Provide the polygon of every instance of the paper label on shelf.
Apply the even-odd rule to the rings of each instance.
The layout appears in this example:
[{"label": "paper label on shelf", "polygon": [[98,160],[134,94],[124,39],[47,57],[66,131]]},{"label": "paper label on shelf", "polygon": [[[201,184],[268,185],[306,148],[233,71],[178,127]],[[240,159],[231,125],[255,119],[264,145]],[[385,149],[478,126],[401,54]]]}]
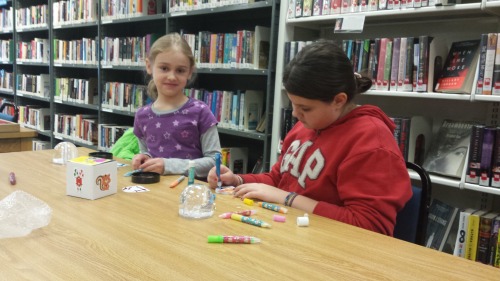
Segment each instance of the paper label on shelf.
[{"label": "paper label on shelf", "polygon": [[365,19],[365,15],[347,15],[337,19],[334,28],[334,33],[359,33],[363,32],[364,25]]}]

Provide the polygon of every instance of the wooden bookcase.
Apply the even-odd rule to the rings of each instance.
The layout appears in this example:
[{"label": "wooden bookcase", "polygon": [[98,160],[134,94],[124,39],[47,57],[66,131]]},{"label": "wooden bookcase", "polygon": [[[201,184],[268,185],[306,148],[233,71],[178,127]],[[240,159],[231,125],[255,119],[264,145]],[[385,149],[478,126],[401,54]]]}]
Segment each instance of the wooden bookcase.
[{"label": "wooden bookcase", "polygon": [[[497,14],[500,6],[500,2],[477,2],[450,6],[436,6],[391,10],[383,10],[353,13],[292,18],[287,19],[288,3],[283,3],[280,14],[280,22],[277,53],[277,63],[274,108],[273,132],[279,132],[281,124],[280,112],[281,108],[290,107],[290,103],[282,86],[281,79],[284,67],[285,47],[286,42],[295,41],[308,41],[323,38],[336,40],[353,39],[372,39],[378,37],[401,37],[429,35],[449,49],[452,42],[469,39],[480,39],[482,33],[500,32],[500,20]],[[370,90],[366,93],[358,96],[357,103],[378,105],[390,116],[425,116],[433,119],[433,132],[436,133],[443,119],[462,120],[471,120],[490,125],[497,125],[499,121],[498,110],[500,97],[435,93],[431,90],[425,93]],[[453,200],[459,207],[491,207],[492,203],[500,194],[500,189],[466,184],[464,178],[456,179],[431,175],[432,185],[443,187],[434,189],[433,195]],[[364,25],[361,33],[333,33],[336,19],[364,15]],[[275,133],[271,142],[271,163],[275,162],[279,155],[280,133]],[[412,179],[416,180],[417,176],[411,174]]]}]

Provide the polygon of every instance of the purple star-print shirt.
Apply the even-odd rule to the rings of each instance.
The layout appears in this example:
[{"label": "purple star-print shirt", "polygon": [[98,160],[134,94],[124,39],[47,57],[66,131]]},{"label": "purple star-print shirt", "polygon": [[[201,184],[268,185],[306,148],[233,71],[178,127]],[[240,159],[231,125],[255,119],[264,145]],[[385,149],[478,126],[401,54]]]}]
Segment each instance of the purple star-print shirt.
[{"label": "purple star-print shirt", "polygon": [[176,111],[159,114],[154,113],[151,107],[152,104],[143,107],[138,110],[135,116],[134,127],[134,134],[145,143],[152,157],[191,159],[195,159],[203,157],[202,145],[199,137],[212,127],[217,125],[217,121],[207,105],[200,101],[190,98],[185,104]]}]

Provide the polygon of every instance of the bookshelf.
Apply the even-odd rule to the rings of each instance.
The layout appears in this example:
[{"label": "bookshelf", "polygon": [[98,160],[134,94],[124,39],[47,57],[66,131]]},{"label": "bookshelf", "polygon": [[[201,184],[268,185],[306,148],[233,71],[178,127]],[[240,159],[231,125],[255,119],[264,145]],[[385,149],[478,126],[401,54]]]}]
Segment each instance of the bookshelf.
[{"label": "bookshelf", "polygon": [[[246,146],[252,148],[248,164],[251,169],[260,155],[264,156],[266,166],[269,167],[273,97],[274,97],[275,53],[279,13],[279,1],[221,1],[211,4],[201,4],[197,6],[169,7],[170,1],[157,0],[154,9],[149,6],[139,7],[136,0],[115,2],[108,0],[59,1],[29,0],[13,0],[0,7],[3,16],[11,9],[11,26],[3,22],[0,31],[0,41],[10,41],[14,58],[0,58],[0,70],[2,74],[6,72],[19,79],[12,78],[12,89],[0,86],[0,99],[9,99],[27,110],[40,110],[49,116],[51,127],[43,130],[37,129],[41,140],[49,141],[53,148],[59,141],[67,141],[93,149],[106,150],[110,149],[100,140],[99,125],[132,126],[135,112],[134,103],[121,101],[124,93],[114,95],[123,88],[139,94],[147,80],[143,62],[145,54],[143,44],[154,37],[173,32],[183,33],[205,31],[216,33],[235,32],[239,30],[254,30],[256,25],[268,27],[270,31],[268,66],[257,69],[252,67],[239,68],[197,67],[196,80],[189,86],[212,90],[256,90],[265,92],[262,111],[267,120],[267,126],[260,132],[219,127],[221,146],[226,147]],[[23,57],[22,44],[38,57]],[[79,132],[84,126],[96,131],[89,136]],[[40,80],[45,87],[26,88],[26,84],[38,86]],[[21,16],[36,21],[25,23],[20,20]],[[67,122],[82,125],[67,126]],[[24,125],[30,127],[28,119]],[[37,46],[37,50],[32,50],[32,46]]]},{"label": "bookshelf", "polygon": [[[293,41],[307,41],[325,38],[339,41],[349,39],[371,39],[379,37],[387,37],[391,38],[427,35],[434,37],[442,45],[446,46],[443,59],[446,59],[446,54],[452,42],[470,39],[480,39],[482,33],[500,32],[500,2],[468,1],[468,3],[449,6],[434,6],[389,10],[384,10],[292,18],[287,18],[288,10],[288,3],[284,3],[281,8],[277,55],[277,63],[274,108],[274,115],[279,117],[281,108],[289,107],[290,103],[280,81],[283,72],[285,60],[285,43]],[[358,96],[357,104],[373,104],[379,106],[390,116],[413,116],[420,115],[433,118],[433,132],[436,133],[443,119],[475,121],[490,125],[498,125],[499,121],[498,110],[500,97],[494,96],[465,95],[436,93],[431,89],[426,92],[414,92],[371,90],[364,94]],[[495,199],[495,195],[500,195],[499,189],[468,184],[464,180],[464,176],[460,179],[431,175],[432,184],[442,186],[446,193],[453,193],[457,201],[464,205],[471,204],[467,200],[478,202],[478,207],[484,206],[486,197]],[[364,16],[364,25],[361,33],[334,33],[335,21],[340,18],[355,17]],[[279,155],[280,134],[274,134],[271,143],[271,163],[275,163]],[[281,118],[273,118],[273,132],[279,132],[282,122]],[[412,179],[417,180],[417,175],[410,173]],[[476,193],[468,199],[463,199],[471,193]],[[471,199],[477,195],[478,200]]]}]

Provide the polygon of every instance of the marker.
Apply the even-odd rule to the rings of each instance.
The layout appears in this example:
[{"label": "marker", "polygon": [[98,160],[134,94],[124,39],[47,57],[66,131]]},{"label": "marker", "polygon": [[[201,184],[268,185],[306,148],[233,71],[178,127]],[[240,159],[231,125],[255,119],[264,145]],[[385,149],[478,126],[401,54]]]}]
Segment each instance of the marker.
[{"label": "marker", "polygon": [[260,243],[261,241],[260,239],[255,237],[249,236],[231,236],[213,235],[209,235],[208,238],[208,243],[226,243],[247,244],[251,244]]},{"label": "marker", "polygon": [[125,177],[129,177],[133,175],[133,174],[138,172],[142,172],[142,169],[138,169],[136,170],[130,171],[124,174]]},{"label": "marker", "polygon": [[169,185],[170,188],[174,188],[175,187],[185,179],[185,176],[181,176]]},{"label": "marker", "polygon": [[265,228],[270,228],[271,226],[271,225],[263,221],[257,219],[251,218],[247,216],[243,216],[238,214],[233,214],[235,213],[231,214],[231,219],[249,224]]},{"label": "marker", "polygon": [[258,202],[258,205],[261,207],[281,213],[286,214],[288,211],[288,209],[277,205],[266,202]]},{"label": "marker", "polygon": [[227,212],[220,215],[218,216],[221,218],[227,219],[231,218],[232,213],[233,214],[237,214],[245,216],[249,216],[257,213],[257,210],[241,210],[243,211],[231,212]]},{"label": "marker", "polygon": [[220,153],[216,153],[215,157],[216,163],[216,174],[218,179],[217,183],[217,187],[219,190],[222,186],[221,175],[220,176],[221,160],[221,155]]}]

